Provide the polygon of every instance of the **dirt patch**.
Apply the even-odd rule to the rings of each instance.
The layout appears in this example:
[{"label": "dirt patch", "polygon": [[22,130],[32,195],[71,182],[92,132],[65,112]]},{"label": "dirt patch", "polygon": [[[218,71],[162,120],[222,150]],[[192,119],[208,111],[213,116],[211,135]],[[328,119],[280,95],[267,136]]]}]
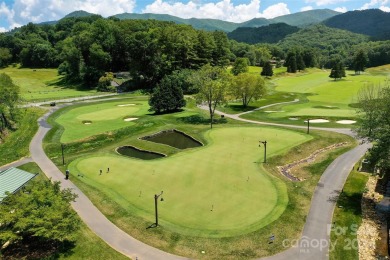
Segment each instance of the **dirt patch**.
[{"label": "dirt patch", "polygon": [[332,145],[318,150],[313,153],[308,157],[288,164],[283,166],[277,166],[277,168],[282,175],[283,175],[292,181],[298,182],[299,181],[305,180],[298,177],[291,173],[292,169],[303,164],[314,162],[316,158],[319,154],[323,153],[329,150],[344,146],[348,143],[347,142],[343,142],[343,143],[334,144]]}]

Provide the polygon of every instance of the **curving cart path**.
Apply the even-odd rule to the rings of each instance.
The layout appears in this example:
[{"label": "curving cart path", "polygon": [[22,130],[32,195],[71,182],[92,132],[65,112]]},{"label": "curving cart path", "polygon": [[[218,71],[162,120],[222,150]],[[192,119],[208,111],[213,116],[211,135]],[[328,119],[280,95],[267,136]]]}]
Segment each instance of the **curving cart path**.
[{"label": "curving cart path", "polygon": [[[354,164],[363,156],[370,144],[362,144],[337,158],[326,170],[323,174],[315,191],[312,199],[310,211],[307,217],[302,236],[299,241],[285,241],[286,250],[278,254],[262,259],[270,259],[274,260],[285,259],[328,259],[329,245],[329,229],[335,204],[335,199],[342,188],[347,177]],[[46,122],[47,117],[53,112],[61,107],[52,108],[52,109],[38,120],[39,128],[30,145],[30,149],[32,160],[36,162],[45,174],[54,181],[60,181],[63,188],[71,188],[78,196],[77,200],[71,204],[83,221],[87,224],[89,228],[114,249],[123,254],[134,259],[161,260],[189,259],[182,257],[173,255],[152,247],[137,240],[120,229],[107,219],[92,203],[83,192],[78,189],[70,180],[65,180],[64,175],[50,159],[46,155],[42,147],[42,142],[44,137],[51,127]],[[226,114],[216,111],[217,114],[222,114],[230,118],[247,122],[259,124],[298,128],[306,128],[303,127],[260,122],[239,118],[240,114],[234,115]],[[316,129],[337,132],[352,135],[354,134],[348,129],[329,129],[325,128],[311,127],[311,129]]]}]

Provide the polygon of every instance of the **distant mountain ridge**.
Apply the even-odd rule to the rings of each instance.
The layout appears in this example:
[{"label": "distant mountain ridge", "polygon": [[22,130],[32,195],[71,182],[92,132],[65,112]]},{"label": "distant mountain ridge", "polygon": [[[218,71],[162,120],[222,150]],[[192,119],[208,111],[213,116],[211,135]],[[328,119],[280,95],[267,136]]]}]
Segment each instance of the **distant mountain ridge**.
[{"label": "distant mountain ridge", "polygon": [[327,19],[322,23],[329,27],[347,30],[356,33],[368,35],[375,39],[384,40],[390,39],[390,13],[382,11],[379,9],[370,9],[366,10],[360,10],[347,12]]},{"label": "distant mountain ridge", "polygon": [[[143,14],[131,13],[124,13],[111,16],[122,20],[125,19],[153,19],[163,21],[171,21],[180,24],[185,24],[190,25],[197,29],[201,29],[211,31],[218,30],[226,32],[231,32],[240,27],[258,27],[276,23],[285,23],[292,26],[303,27],[313,24],[319,23],[341,13],[328,9],[318,9],[316,10],[311,10],[282,16],[271,19],[259,18],[255,18],[241,23],[237,23],[214,19],[201,19],[195,18],[185,19],[166,14],[161,14],[147,13]],[[63,19],[71,17],[83,17],[96,15],[85,11],[75,11],[65,16]]]}]

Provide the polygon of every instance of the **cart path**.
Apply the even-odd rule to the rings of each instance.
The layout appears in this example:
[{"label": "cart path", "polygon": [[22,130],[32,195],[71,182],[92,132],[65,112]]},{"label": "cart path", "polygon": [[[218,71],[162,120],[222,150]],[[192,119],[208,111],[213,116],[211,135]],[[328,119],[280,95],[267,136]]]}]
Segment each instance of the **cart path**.
[{"label": "cart path", "polygon": [[[326,230],[331,222],[335,203],[335,197],[342,188],[347,177],[354,164],[362,157],[370,144],[363,144],[344,154],[337,158],[326,170],[322,176],[316,189],[313,195],[310,211],[307,217],[302,236],[301,241],[308,241],[309,247],[302,247],[307,244],[297,242],[298,246],[287,249],[291,244],[286,243],[286,250],[278,254],[262,259],[270,259],[274,260],[285,259],[328,259],[329,244],[329,234]],[[83,221],[87,224],[89,228],[114,249],[129,257],[134,258],[151,260],[158,259],[189,259],[165,252],[138,241],[120,229],[107,219],[92,203],[83,192],[78,189],[70,180],[65,180],[64,175],[50,159],[46,155],[42,147],[43,138],[51,128],[46,121],[47,117],[53,112],[61,107],[52,108],[51,110],[38,120],[39,128],[30,145],[31,158],[36,162],[45,174],[54,181],[60,181],[63,188],[69,188],[79,196],[72,204],[72,206]],[[296,128],[307,128],[303,126],[295,126],[254,121],[240,118],[239,115],[231,115],[216,111],[216,113],[234,119],[257,124]],[[337,129],[314,127],[309,127],[312,129],[330,131],[353,135],[351,129],[341,128]],[[326,246],[316,246],[316,241],[323,243],[328,242]],[[276,237],[275,242],[278,241]],[[264,108],[262,107],[255,110]],[[250,111],[244,113],[250,113]]]}]

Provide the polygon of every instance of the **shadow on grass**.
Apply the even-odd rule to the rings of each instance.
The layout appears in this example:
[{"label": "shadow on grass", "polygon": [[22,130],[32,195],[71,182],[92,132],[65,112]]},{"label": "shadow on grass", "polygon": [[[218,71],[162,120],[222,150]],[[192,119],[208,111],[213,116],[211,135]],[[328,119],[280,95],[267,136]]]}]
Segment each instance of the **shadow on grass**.
[{"label": "shadow on grass", "polygon": [[225,107],[232,111],[237,112],[244,112],[253,110],[259,107],[253,106],[247,106],[245,107],[241,104],[230,104],[232,105],[228,105]]},{"label": "shadow on grass", "polygon": [[6,259],[57,259],[61,256],[69,256],[73,254],[73,250],[75,247],[75,243],[69,241],[59,242],[61,241],[41,239],[34,237],[28,237],[10,245],[6,248],[1,251],[2,255],[0,256]]},{"label": "shadow on grass", "polygon": [[66,77],[61,77],[60,79],[49,81],[45,83],[49,86],[56,86],[63,89],[75,89],[81,91],[87,91],[92,90],[79,82],[73,81],[69,81],[64,78]]},{"label": "shadow on grass", "polygon": [[171,114],[172,114],[180,112],[182,112],[185,110],[181,109],[177,109],[173,110],[170,110],[158,112],[155,112],[151,110],[148,111],[152,113],[150,113],[146,114],[152,116],[164,115]]},{"label": "shadow on grass", "polygon": [[355,215],[360,215],[361,213],[361,204],[362,194],[358,192],[354,193],[350,194],[352,193],[341,192],[339,198],[337,206],[341,208],[345,211],[347,211],[351,212]]}]

